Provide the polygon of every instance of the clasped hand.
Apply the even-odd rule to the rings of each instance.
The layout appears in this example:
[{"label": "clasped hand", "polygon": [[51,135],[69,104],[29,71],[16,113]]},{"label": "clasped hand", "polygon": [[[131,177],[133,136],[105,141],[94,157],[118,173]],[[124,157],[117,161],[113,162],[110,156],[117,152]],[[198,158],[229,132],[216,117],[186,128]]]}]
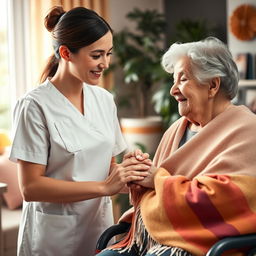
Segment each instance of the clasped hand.
[{"label": "clasped hand", "polygon": [[152,175],[155,169],[156,168],[152,166],[152,162],[149,158],[149,154],[145,153],[138,149],[134,151],[127,153],[124,157],[122,163],[119,164],[115,163],[111,163],[110,174],[105,181],[106,195],[112,195],[120,191],[127,185],[131,186],[135,186],[153,187]]},{"label": "clasped hand", "polygon": [[134,151],[127,153],[124,157],[124,159],[135,159],[138,161],[142,162],[146,160],[150,160],[150,167],[148,170],[147,176],[140,180],[133,181],[129,183],[129,186],[134,189],[139,189],[142,187],[150,188],[154,188],[154,176],[157,168],[153,165],[151,160],[149,159],[149,155],[148,153],[144,153],[140,150],[138,149]]}]

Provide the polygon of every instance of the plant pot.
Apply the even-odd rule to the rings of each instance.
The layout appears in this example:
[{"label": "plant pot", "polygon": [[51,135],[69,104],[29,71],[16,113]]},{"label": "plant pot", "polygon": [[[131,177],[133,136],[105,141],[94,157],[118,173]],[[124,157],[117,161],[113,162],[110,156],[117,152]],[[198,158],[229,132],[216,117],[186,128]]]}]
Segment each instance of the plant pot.
[{"label": "plant pot", "polygon": [[131,151],[137,148],[142,148],[142,150],[150,154],[152,158],[155,152],[163,134],[163,125],[162,120],[160,116],[150,116],[145,118],[121,118],[120,122],[121,126],[122,132],[127,143],[128,149],[126,150]]}]

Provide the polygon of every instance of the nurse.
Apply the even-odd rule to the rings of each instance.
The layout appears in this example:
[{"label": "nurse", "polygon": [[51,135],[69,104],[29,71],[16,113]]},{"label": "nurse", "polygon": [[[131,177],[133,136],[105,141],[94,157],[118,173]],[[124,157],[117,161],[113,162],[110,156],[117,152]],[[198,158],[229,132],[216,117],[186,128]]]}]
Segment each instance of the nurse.
[{"label": "nurse", "polygon": [[120,129],[115,106],[112,95],[104,89],[96,86],[104,70],[108,68],[112,51],[112,31],[107,22],[93,11],[82,7],[75,8],[67,12],[60,7],[54,7],[45,18],[45,26],[52,33],[53,43],[55,53],[50,59],[41,77],[42,84],[19,100],[14,111],[14,135],[10,159],[18,163],[18,169],[21,192],[24,198],[23,213],[18,240],[18,256],[90,256],[94,254],[96,242],[101,233],[113,223],[112,205],[109,196],[119,192],[130,182],[142,180],[147,175],[151,163],[147,156],[141,153],[142,159],[130,158],[131,154],[126,156],[121,164],[116,164],[113,158],[126,148]]}]

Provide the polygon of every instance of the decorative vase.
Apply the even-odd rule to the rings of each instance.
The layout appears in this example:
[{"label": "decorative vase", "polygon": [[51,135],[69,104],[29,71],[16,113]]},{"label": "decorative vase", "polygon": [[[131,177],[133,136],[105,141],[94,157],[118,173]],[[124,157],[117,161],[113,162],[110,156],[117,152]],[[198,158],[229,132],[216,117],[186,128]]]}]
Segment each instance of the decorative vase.
[{"label": "decorative vase", "polygon": [[121,118],[120,122],[122,131],[128,147],[127,151],[131,151],[137,148],[141,148],[148,153],[153,157],[161,139],[163,132],[163,125],[162,120],[160,116],[151,116],[143,118]]}]

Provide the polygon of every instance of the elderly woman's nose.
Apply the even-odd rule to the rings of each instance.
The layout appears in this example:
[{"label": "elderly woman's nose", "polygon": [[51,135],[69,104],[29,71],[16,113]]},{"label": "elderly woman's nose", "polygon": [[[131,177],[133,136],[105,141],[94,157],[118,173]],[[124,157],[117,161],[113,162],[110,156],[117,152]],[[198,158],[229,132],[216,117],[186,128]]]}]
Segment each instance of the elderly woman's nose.
[{"label": "elderly woman's nose", "polygon": [[172,95],[173,96],[177,90],[178,88],[177,89],[177,84],[174,82],[170,89],[170,95]]}]

